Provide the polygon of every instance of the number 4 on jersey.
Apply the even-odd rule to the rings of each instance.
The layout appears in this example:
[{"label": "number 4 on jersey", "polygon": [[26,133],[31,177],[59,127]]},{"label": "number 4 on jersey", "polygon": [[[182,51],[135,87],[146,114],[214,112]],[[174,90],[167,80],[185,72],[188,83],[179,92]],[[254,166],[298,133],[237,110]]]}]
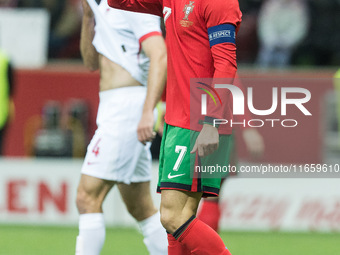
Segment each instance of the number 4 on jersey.
[{"label": "number 4 on jersey", "polygon": [[178,153],[179,153],[179,155],[173,169],[174,171],[178,171],[181,163],[182,163],[182,162],[187,151],[187,147],[185,146],[181,146],[177,145],[175,148],[175,152]]}]

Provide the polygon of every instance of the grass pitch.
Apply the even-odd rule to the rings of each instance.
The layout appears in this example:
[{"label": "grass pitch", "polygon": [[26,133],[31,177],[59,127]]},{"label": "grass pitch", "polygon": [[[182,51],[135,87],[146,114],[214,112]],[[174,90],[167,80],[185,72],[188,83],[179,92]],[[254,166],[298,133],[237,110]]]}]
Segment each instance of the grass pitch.
[{"label": "grass pitch", "polygon": [[[329,234],[315,233],[292,233],[270,232],[221,232],[221,236],[227,245],[233,255],[336,255],[340,255],[340,233]],[[75,254],[75,240],[79,230],[75,227],[53,227],[0,225],[0,255],[71,255]],[[124,255],[148,255],[147,251],[143,243],[143,239],[141,235],[136,229],[122,228],[108,228],[106,241],[101,255],[111,255],[115,254]]]}]

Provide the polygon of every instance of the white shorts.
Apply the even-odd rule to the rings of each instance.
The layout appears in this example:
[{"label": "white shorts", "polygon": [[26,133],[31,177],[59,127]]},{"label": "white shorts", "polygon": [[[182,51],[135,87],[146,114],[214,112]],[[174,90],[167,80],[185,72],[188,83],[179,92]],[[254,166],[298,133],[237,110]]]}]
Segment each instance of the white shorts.
[{"label": "white shorts", "polygon": [[119,88],[101,92],[99,93],[100,100],[97,117],[97,129],[87,149],[87,153],[80,173],[102,179],[126,183],[126,184],[150,181],[151,177],[151,154],[149,149],[150,144],[145,146],[137,139],[137,127],[142,114],[142,110],[146,94],[146,87],[138,86]]}]

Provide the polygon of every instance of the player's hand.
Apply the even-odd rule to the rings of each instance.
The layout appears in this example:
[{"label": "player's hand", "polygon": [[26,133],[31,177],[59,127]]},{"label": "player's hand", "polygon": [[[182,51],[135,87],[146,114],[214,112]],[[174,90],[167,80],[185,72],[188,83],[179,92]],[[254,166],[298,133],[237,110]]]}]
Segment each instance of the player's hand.
[{"label": "player's hand", "polygon": [[264,147],[265,149],[263,138],[259,132],[254,128],[247,128],[245,129],[244,129],[242,134],[248,151],[251,156],[255,158],[259,158],[259,157],[263,156],[264,152]]},{"label": "player's hand", "polygon": [[194,146],[191,152],[192,153],[196,153],[198,150],[198,154],[200,157],[204,157],[213,153],[218,149],[219,143],[219,135],[218,130],[217,128],[213,126],[208,124],[204,124],[202,129],[199,135],[198,136]]},{"label": "player's hand", "polygon": [[138,125],[137,130],[138,140],[145,145],[147,143],[145,142],[150,142],[155,138],[156,134],[153,130],[154,120],[154,118],[153,111],[145,111],[147,112],[143,112],[141,119]]},{"label": "player's hand", "polygon": [[91,18],[94,16],[93,12],[87,1],[88,0],[82,0],[83,13],[83,17],[84,16]]}]

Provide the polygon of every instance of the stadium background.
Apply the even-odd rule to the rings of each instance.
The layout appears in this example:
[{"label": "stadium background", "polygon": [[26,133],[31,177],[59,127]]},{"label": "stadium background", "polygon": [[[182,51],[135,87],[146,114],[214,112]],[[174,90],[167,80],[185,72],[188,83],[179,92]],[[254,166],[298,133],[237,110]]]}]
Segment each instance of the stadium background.
[{"label": "stadium background", "polygon": [[[74,204],[76,188],[85,147],[96,127],[95,121],[98,99],[98,73],[90,73],[82,65],[78,50],[81,15],[80,1],[59,1],[59,5],[47,4],[54,1],[11,1],[0,0],[0,47],[8,52],[15,68],[15,87],[14,102],[16,107],[14,120],[10,123],[5,142],[5,153],[0,160],[0,254],[73,254],[77,231],[77,212]],[[266,67],[257,58],[262,45],[259,36],[259,21],[264,1],[239,0],[244,16],[244,20],[238,39],[238,52],[240,76],[245,79],[245,86],[256,86],[255,102],[258,108],[268,108],[271,102],[265,82],[274,83],[276,87],[290,87],[295,86],[308,88],[312,94],[312,99],[306,106],[313,114],[312,118],[304,119],[294,111],[290,117],[304,120],[299,127],[292,129],[262,127],[258,129],[264,138],[266,148],[263,157],[255,160],[248,155],[239,130],[236,135],[239,164],[247,166],[266,164],[279,165],[326,164],[333,167],[340,163],[340,141],[338,137],[337,101],[334,76],[340,64],[340,40],[339,36],[340,16],[340,1],[333,0],[321,1],[314,0],[306,1],[307,15],[305,30],[306,35],[291,49],[293,57],[284,66]],[[339,173],[331,178],[315,178],[311,175],[285,178],[276,175],[265,178],[233,177],[226,183],[221,195],[221,207],[222,211],[221,234],[234,254],[324,254],[340,254],[339,240],[340,222],[340,182]],[[113,254],[117,248],[119,254],[147,254],[132,218],[127,213],[115,189],[106,202],[105,206],[108,235],[103,254]],[[157,177],[157,160],[154,160],[153,188]],[[155,201],[159,203],[160,196],[153,192]]]}]

